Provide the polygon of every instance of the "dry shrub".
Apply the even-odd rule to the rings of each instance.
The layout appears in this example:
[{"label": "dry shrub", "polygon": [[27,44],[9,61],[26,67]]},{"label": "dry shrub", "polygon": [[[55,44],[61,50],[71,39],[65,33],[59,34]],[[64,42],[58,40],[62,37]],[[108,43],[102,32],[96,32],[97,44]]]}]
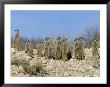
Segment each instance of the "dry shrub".
[{"label": "dry shrub", "polygon": [[39,59],[40,60],[36,59],[36,61],[34,58],[33,61],[32,59],[28,65],[28,63],[24,63],[23,67],[25,71],[25,75],[27,73],[31,75],[31,76],[35,75],[33,76],[43,76],[47,74],[47,71],[43,69],[43,64],[41,60]]}]

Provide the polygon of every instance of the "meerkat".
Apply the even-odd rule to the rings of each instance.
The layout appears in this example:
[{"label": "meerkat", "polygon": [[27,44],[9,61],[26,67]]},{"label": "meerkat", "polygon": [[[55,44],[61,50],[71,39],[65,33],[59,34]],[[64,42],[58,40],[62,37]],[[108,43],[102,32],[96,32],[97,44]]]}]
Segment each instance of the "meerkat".
[{"label": "meerkat", "polygon": [[49,38],[47,38],[49,37],[45,38],[44,47],[44,56],[47,60],[49,56],[48,48],[49,50]]},{"label": "meerkat", "polygon": [[49,55],[48,53],[48,58],[53,58],[53,49],[52,44],[53,46],[52,40],[49,41],[48,51]]},{"label": "meerkat", "polygon": [[82,58],[84,61],[85,57],[85,53],[84,50],[85,48],[84,39],[82,37],[82,42],[81,46],[82,50],[81,53],[82,51]]},{"label": "meerkat", "polygon": [[19,51],[20,50],[19,47],[20,42],[19,31],[17,28],[16,30],[14,30],[16,33],[14,41],[14,48]]},{"label": "meerkat", "polygon": [[98,41],[95,39],[94,38],[92,45],[93,46],[92,49],[92,55],[93,67],[99,67],[100,65],[100,61],[99,56],[100,58],[98,51]]},{"label": "meerkat", "polygon": [[72,57],[72,53],[71,46],[68,46],[67,58],[69,61]]},{"label": "meerkat", "polygon": [[49,58],[54,59],[55,58],[54,51],[53,53],[54,49],[53,45],[54,47],[52,39],[49,39],[48,44],[48,51],[47,49],[48,53],[48,58],[51,59]]},{"label": "meerkat", "polygon": [[41,57],[43,57],[42,52],[42,42],[39,42],[37,52],[38,52],[38,56]]},{"label": "meerkat", "polygon": [[78,60],[79,56],[79,51],[78,53],[79,48],[78,39],[75,39],[74,42],[74,58]]},{"label": "meerkat", "polygon": [[56,45],[53,41],[51,48],[52,46],[52,58],[55,59],[56,57]]},{"label": "meerkat", "polygon": [[78,50],[79,54],[79,60],[84,60],[84,49],[83,38],[80,37],[79,40],[79,44],[78,42],[79,46],[79,52]]},{"label": "meerkat", "polygon": [[33,58],[34,58],[34,56],[33,49],[30,49],[29,52],[29,56]]},{"label": "meerkat", "polygon": [[64,38],[62,42],[62,58],[63,60],[67,60],[67,56],[68,48],[67,38]]},{"label": "meerkat", "polygon": [[31,42],[28,40],[27,40],[25,44],[25,53],[27,53],[30,57],[34,58],[34,55]]},{"label": "meerkat", "polygon": [[73,50],[74,59],[76,59],[76,42],[77,42],[75,38],[74,40],[74,44],[73,47],[74,45]]},{"label": "meerkat", "polygon": [[98,41],[96,40],[94,40],[92,44],[93,46],[92,51],[92,55],[95,56],[99,56],[98,49]]},{"label": "meerkat", "polygon": [[45,44],[43,40],[42,45],[42,57],[44,57],[45,49]]},{"label": "meerkat", "polygon": [[30,49],[30,45],[31,45],[29,40],[27,40],[25,44],[25,52],[28,53],[29,53]]},{"label": "meerkat", "polygon": [[62,46],[61,41],[61,37],[58,37],[57,40],[58,42],[57,43],[56,54],[56,58],[54,59],[58,59],[58,60],[62,58],[62,51],[61,44]]}]

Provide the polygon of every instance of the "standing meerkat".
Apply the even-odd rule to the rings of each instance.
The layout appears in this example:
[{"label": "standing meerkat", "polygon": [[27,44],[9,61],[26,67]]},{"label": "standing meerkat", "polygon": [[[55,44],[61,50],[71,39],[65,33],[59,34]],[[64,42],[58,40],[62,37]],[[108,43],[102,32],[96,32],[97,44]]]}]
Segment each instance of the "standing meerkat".
[{"label": "standing meerkat", "polygon": [[98,49],[98,45],[99,45],[97,40],[93,40],[92,46],[93,44],[92,53],[93,57],[94,56],[98,55],[99,57]]},{"label": "standing meerkat", "polygon": [[49,46],[49,38],[47,37],[45,38],[44,47],[44,55],[47,60],[49,56],[49,50],[48,52]]},{"label": "standing meerkat", "polygon": [[31,43],[28,39],[25,44],[25,52],[28,53],[29,56],[33,58],[34,58],[34,55]]},{"label": "standing meerkat", "polygon": [[31,45],[29,40],[27,40],[25,44],[25,52],[28,53],[29,53],[30,49],[30,45]]},{"label": "standing meerkat", "polygon": [[71,51],[72,48],[69,44],[68,47],[67,58],[69,61],[72,57],[72,49]]},{"label": "standing meerkat", "polygon": [[19,34],[19,29],[14,30],[16,33],[14,41],[14,48],[17,50],[19,50],[20,39]]},{"label": "standing meerkat", "polygon": [[84,53],[84,45],[83,38],[80,37],[79,40],[79,60],[84,60],[85,56]]},{"label": "standing meerkat", "polygon": [[34,55],[32,47],[29,51],[29,56],[33,58],[34,58]]},{"label": "standing meerkat", "polygon": [[37,51],[39,53],[37,53],[39,57],[43,57],[42,50],[42,43],[43,42],[39,41]]},{"label": "standing meerkat", "polygon": [[77,59],[78,59],[79,55],[79,51],[78,53],[79,48],[78,39],[75,39],[74,42],[74,58]]},{"label": "standing meerkat", "polygon": [[95,39],[94,38],[92,45],[93,46],[92,49],[92,54],[93,66],[95,67],[99,67],[100,65],[100,59],[98,58],[100,58],[98,50],[99,45],[98,47],[99,44],[97,40]]},{"label": "standing meerkat", "polygon": [[42,41],[41,46],[41,52],[43,58],[44,56],[44,41]]},{"label": "standing meerkat", "polygon": [[49,41],[48,52],[49,53],[48,56],[49,59],[53,58],[53,52],[52,54],[53,48],[52,47],[53,43],[52,45],[52,40],[50,39]]},{"label": "standing meerkat", "polygon": [[30,48],[26,51],[28,51],[28,55],[33,58],[34,58],[33,48],[31,42],[28,40],[27,46]]},{"label": "standing meerkat", "polygon": [[57,44],[56,53],[56,58],[54,59],[58,59],[58,60],[62,58],[62,54],[61,41],[61,37],[58,37],[57,40],[58,40]]},{"label": "standing meerkat", "polygon": [[67,38],[64,38],[62,42],[62,58],[63,60],[67,60],[67,58],[68,46]]},{"label": "standing meerkat", "polygon": [[85,51],[84,53],[85,45],[83,37],[82,39],[82,46],[81,44],[82,48],[81,46],[82,50],[81,53],[82,51],[82,58],[84,61],[85,57]]}]

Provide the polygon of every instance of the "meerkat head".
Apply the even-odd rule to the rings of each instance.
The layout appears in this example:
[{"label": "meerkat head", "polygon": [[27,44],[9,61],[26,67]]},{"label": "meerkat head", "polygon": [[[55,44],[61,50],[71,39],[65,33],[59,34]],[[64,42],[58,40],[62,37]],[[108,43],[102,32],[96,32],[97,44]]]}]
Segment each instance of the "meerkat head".
[{"label": "meerkat head", "polygon": [[19,32],[19,29],[15,29],[14,31]]},{"label": "meerkat head", "polygon": [[49,39],[49,37],[46,37],[45,40],[48,41]]},{"label": "meerkat head", "polygon": [[67,39],[68,38],[64,38],[65,42]]},{"label": "meerkat head", "polygon": [[98,40],[95,39],[92,41],[96,42]]},{"label": "meerkat head", "polygon": [[40,44],[41,44],[41,41],[37,42]]},{"label": "meerkat head", "polygon": [[77,39],[74,39],[74,42],[77,42]]},{"label": "meerkat head", "polygon": [[61,39],[60,35],[58,38],[57,36],[57,40],[61,40]]},{"label": "meerkat head", "polygon": [[29,42],[31,41],[27,40],[28,43],[31,43]]},{"label": "meerkat head", "polygon": [[30,41],[27,39],[24,41],[29,43]]},{"label": "meerkat head", "polygon": [[84,40],[82,36],[81,39],[82,40]]},{"label": "meerkat head", "polygon": [[76,39],[74,39],[74,42],[76,42]]},{"label": "meerkat head", "polygon": [[78,40],[81,41],[82,39],[80,36]]},{"label": "meerkat head", "polygon": [[98,39],[95,40],[98,41]]}]

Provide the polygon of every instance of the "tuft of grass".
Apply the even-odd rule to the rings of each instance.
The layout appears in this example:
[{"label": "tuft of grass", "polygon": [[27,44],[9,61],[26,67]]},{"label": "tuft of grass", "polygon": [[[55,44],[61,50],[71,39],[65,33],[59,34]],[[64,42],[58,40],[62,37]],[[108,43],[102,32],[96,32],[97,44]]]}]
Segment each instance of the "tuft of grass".
[{"label": "tuft of grass", "polygon": [[25,63],[23,64],[23,68],[25,71],[25,75],[27,73],[31,75],[32,76],[43,76],[49,73],[47,73],[47,72],[43,67],[42,61],[40,60],[34,60],[30,61],[30,63]]}]

